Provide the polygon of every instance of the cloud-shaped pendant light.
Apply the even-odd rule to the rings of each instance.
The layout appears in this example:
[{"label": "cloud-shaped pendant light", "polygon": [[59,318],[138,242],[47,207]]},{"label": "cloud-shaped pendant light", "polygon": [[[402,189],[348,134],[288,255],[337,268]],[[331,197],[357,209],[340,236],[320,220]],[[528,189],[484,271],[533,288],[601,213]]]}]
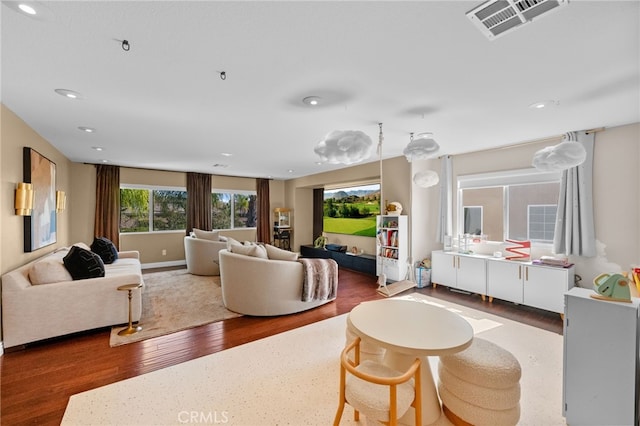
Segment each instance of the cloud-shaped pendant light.
[{"label": "cloud-shaped pendant light", "polygon": [[439,150],[439,145],[433,138],[433,133],[419,133],[415,137],[411,133],[411,139],[409,144],[404,148],[403,153],[409,162],[415,160],[426,159]]},{"label": "cloud-shaped pendant light", "polygon": [[351,164],[359,162],[370,157],[372,153],[373,145],[371,138],[361,131],[347,130],[341,130],[337,131],[333,131],[327,135],[324,139],[318,143],[314,149],[315,153],[320,156],[321,160],[332,164]]},{"label": "cloud-shaped pendant light", "polygon": [[439,182],[439,178],[438,174],[434,171],[430,170],[421,171],[414,174],[413,178],[413,182],[418,186],[423,188],[427,188],[435,185]]},{"label": "cloud-shaped pendant light", "polygon": [[563,141],[557,145],[545,147],[535,153],[531,164],[537,169],[544,171],[560,171],[580,165],[586,160],[587,153],[583,145],[578,142],[575,132],[569,132],[564,135]]}]

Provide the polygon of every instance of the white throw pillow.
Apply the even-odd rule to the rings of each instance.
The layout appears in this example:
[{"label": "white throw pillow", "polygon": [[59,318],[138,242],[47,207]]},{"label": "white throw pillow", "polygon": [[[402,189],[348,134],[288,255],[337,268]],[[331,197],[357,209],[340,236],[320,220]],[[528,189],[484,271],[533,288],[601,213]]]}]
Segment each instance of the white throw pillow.
[{"label": "white throw pillow", "polygon": [[193,233],[195,234],[196,238],[209,240],[218,241],[219,237],[217,231],[208,231],[202,230],[195,228],[193,228]]},{"label": "white throw pillow", "polygon": [[281,249],[275,246],[269,244],[265,244],[266,251],[269,259],[276,260],[293,261],[297,261],[298,257],[298,253],[293,252]]},{"label": "white throw pillow", "polygon": [[66,268],[61,258],[54,257],[50,259],[45,259],[35,262],[31,267],[29,271],[29,279],[32,285],[36,285],[60,282],[68,281],[72,281],[73,279],[71,275]]},{"label": "white throw pillow", "polygon": [[245,255],[255,257],[261,258],[268,259],[267,251],[263,246],[259,245],[244,245],[237,243],[228,243],[228,250],[233,253]]}]

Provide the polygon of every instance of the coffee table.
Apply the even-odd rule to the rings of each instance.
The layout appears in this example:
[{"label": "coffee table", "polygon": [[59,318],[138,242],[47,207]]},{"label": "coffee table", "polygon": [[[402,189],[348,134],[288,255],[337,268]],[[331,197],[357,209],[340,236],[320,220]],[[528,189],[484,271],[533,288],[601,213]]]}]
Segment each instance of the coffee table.
[{"label": "coffee table", "polygon": [[[406,370],[416,357],[422,358],[422,409],[423,425],[428,425],[437,421],[441,413],[441,406],[427,356],[439,356],[458,352],[463,350],[471,344],[473,337],[473,329],[467,321],[459,315],[444,308],[416,301],[396,299],[385,299],[361,303],[350,312],[347,319],[355,334],[365,340],[386,348],[384,364],[400,371]],[[408,413],[400,420],[404,424],[413,424],[413,414]]]}]

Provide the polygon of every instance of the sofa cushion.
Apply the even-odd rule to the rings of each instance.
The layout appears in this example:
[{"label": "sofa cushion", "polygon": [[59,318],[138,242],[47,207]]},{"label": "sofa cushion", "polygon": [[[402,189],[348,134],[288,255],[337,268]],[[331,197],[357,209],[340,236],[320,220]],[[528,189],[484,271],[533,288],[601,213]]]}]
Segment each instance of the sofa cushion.
[{"label": "sofa cushion", "polygon": [[64,265],[71,275],[73,280],[77,280],[101,277],[105,277],[105,266],[100,256],[93,252],[74,245],[63,259]]},{"label": "sofa cushion", "polygon": [[234,253],[239,254],[261,258],[268,259],[267,251],[263,246],[255,244],[248,245],[244,245],[239,243],[228,242],[227,248],[230,252]]},{"label": "sofa cushion", "polygon": [[91,251],[99,255],[102,260],[105,264],[110,264],[118,259],[118,252],[115,246],[112,241],[105,237],[96,237],[90,247]]},{"label": "sofa cushion", "polygon": [[275,246],[269,244],[265,244],[265,248],[269,259],[276,260],[297,261],[298,257],[298,253],[293,252],[286,250],[281,249]]},{"label": "sofa cushion", "polygon": [[36,285],[60,282],[69,281],[73,279],[63,262],[62,257],[50,256],[34,263],[29,270],[29,279],[32,285]]},{"label": "sofa cushion", "polygon": [[214,241],[218,241],[219,239],[218,231],[208,231],[202,230],[195,228],[193,228],[193,232],[196,238],[203,239],[211,240]]}]

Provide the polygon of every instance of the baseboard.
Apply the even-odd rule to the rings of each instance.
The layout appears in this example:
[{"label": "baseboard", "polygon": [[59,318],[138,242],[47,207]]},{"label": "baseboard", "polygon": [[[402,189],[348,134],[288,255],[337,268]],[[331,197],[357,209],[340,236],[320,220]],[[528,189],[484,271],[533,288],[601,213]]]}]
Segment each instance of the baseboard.
[{"label": "baseboard", "polygon": [[147,263],[141,264],[141,268],[143,269],[161,268],[165,267],[184,266],[186,267],[186,260],[179,260],[177,261],[158,262],[152,263]]}]

